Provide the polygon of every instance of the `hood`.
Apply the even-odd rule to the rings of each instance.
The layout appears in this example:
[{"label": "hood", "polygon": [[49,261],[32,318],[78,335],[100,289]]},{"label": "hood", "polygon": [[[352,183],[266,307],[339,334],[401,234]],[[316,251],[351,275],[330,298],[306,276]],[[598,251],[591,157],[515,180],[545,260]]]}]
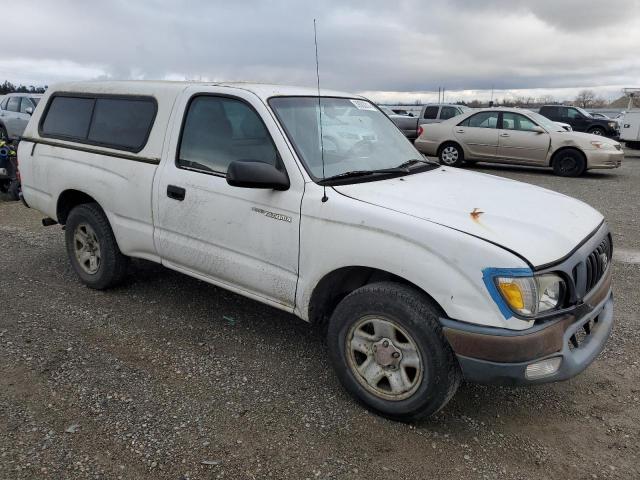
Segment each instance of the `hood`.
[{"label": "hood", "polygon": [[392,179],[332,187],[338,192],[354,199],[365,202],[462,231],[500,245],[521,255],[535,267],[554,262],[567,255],[602,223],[603,217],[598,211],[580,201],[562,194],[531,185],[495,176],[445,167],[439,169]]}]

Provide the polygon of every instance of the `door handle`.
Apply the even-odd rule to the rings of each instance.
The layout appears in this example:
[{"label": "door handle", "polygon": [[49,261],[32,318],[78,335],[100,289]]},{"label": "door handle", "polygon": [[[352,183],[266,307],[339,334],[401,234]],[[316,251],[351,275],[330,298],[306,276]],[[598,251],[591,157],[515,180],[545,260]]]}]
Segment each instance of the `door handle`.
[{"label": "door handle", "polygon": [[507,133],[501,133],[500,136],[503,137],[508,137],[511,135]]},{"label": "door handle", "polygon": [[465,130],[463,129],[458,129],[457,128],[456,133],[463,133],[461,134],[465,133]]},{"label": "door handle", "polygon": [[173,185],[168,185],[167,188],[167,196],[172,199],[180,201],[182,201],[185,199],[186,191],[184,188]]}]

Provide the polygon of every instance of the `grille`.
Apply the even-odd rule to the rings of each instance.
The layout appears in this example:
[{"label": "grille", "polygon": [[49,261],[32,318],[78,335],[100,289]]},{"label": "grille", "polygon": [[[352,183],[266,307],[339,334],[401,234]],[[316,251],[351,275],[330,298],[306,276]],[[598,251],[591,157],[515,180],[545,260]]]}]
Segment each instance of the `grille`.
[{"label": "grille", "polygon": [[585,294],[592,290],[594,287],[602,277],[611,259],[612,247],[610,236],[606,236],[596,249],[588,255],[585,261],[586,273],[586,285]]}]

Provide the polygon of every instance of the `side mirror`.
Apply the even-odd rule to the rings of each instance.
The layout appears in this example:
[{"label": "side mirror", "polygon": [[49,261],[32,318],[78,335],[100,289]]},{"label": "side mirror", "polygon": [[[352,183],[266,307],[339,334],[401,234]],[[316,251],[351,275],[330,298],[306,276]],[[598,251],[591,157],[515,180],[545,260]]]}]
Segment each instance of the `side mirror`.
[{"label": "side mirror", "polygon": [[541,133],[545,133],[545,130],[541,127],[536,125],[530,130],[532,131],[541,134]]},{"label": "side mirror", "polygon": [[288,190],[290,186],[289,178],[284,171],[278,170],[275,166],[263,162],[238,160],[231,163],[228,168],[226,176],[227,183],[232,186],[238,187],[249,188],[272,189],[281,191]]},{"label": "side mirror", "polygon": [[25,109],[25,113],[29,115],[32,115],[34,110],[33,107],[28,107]]}]

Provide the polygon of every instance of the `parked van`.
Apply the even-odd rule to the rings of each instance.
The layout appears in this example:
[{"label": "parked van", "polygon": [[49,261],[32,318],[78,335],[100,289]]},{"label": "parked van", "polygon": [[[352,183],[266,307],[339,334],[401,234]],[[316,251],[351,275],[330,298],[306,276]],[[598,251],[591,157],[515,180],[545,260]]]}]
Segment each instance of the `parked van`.
[{"label": "parked van", "polygon": [[[613,326],[611,278],[612,240],[603,215],[578,200],[527,184],[438,165],[424,159],[385,115],[365,98],[338,92],[292,87],[235,83],[100,82],[64,84],[49,88],[30,121],[18,150],[25,202],[65,228],[64,233],[70,262],[83,284],[96,289],[110,288],[125,277],[129,258],[143,258],[326,326],[330,359],[340,381],[352,395],[374,411],[392,418],[406,420],[432,414],[442,408],[455,392],[462,378],[478,382],[527,385],[568,379],[584,370],[602,350]],[[323,149],[322,125],[333,124],[332,133],[356,135],[359,140],[345,149]]]}]

